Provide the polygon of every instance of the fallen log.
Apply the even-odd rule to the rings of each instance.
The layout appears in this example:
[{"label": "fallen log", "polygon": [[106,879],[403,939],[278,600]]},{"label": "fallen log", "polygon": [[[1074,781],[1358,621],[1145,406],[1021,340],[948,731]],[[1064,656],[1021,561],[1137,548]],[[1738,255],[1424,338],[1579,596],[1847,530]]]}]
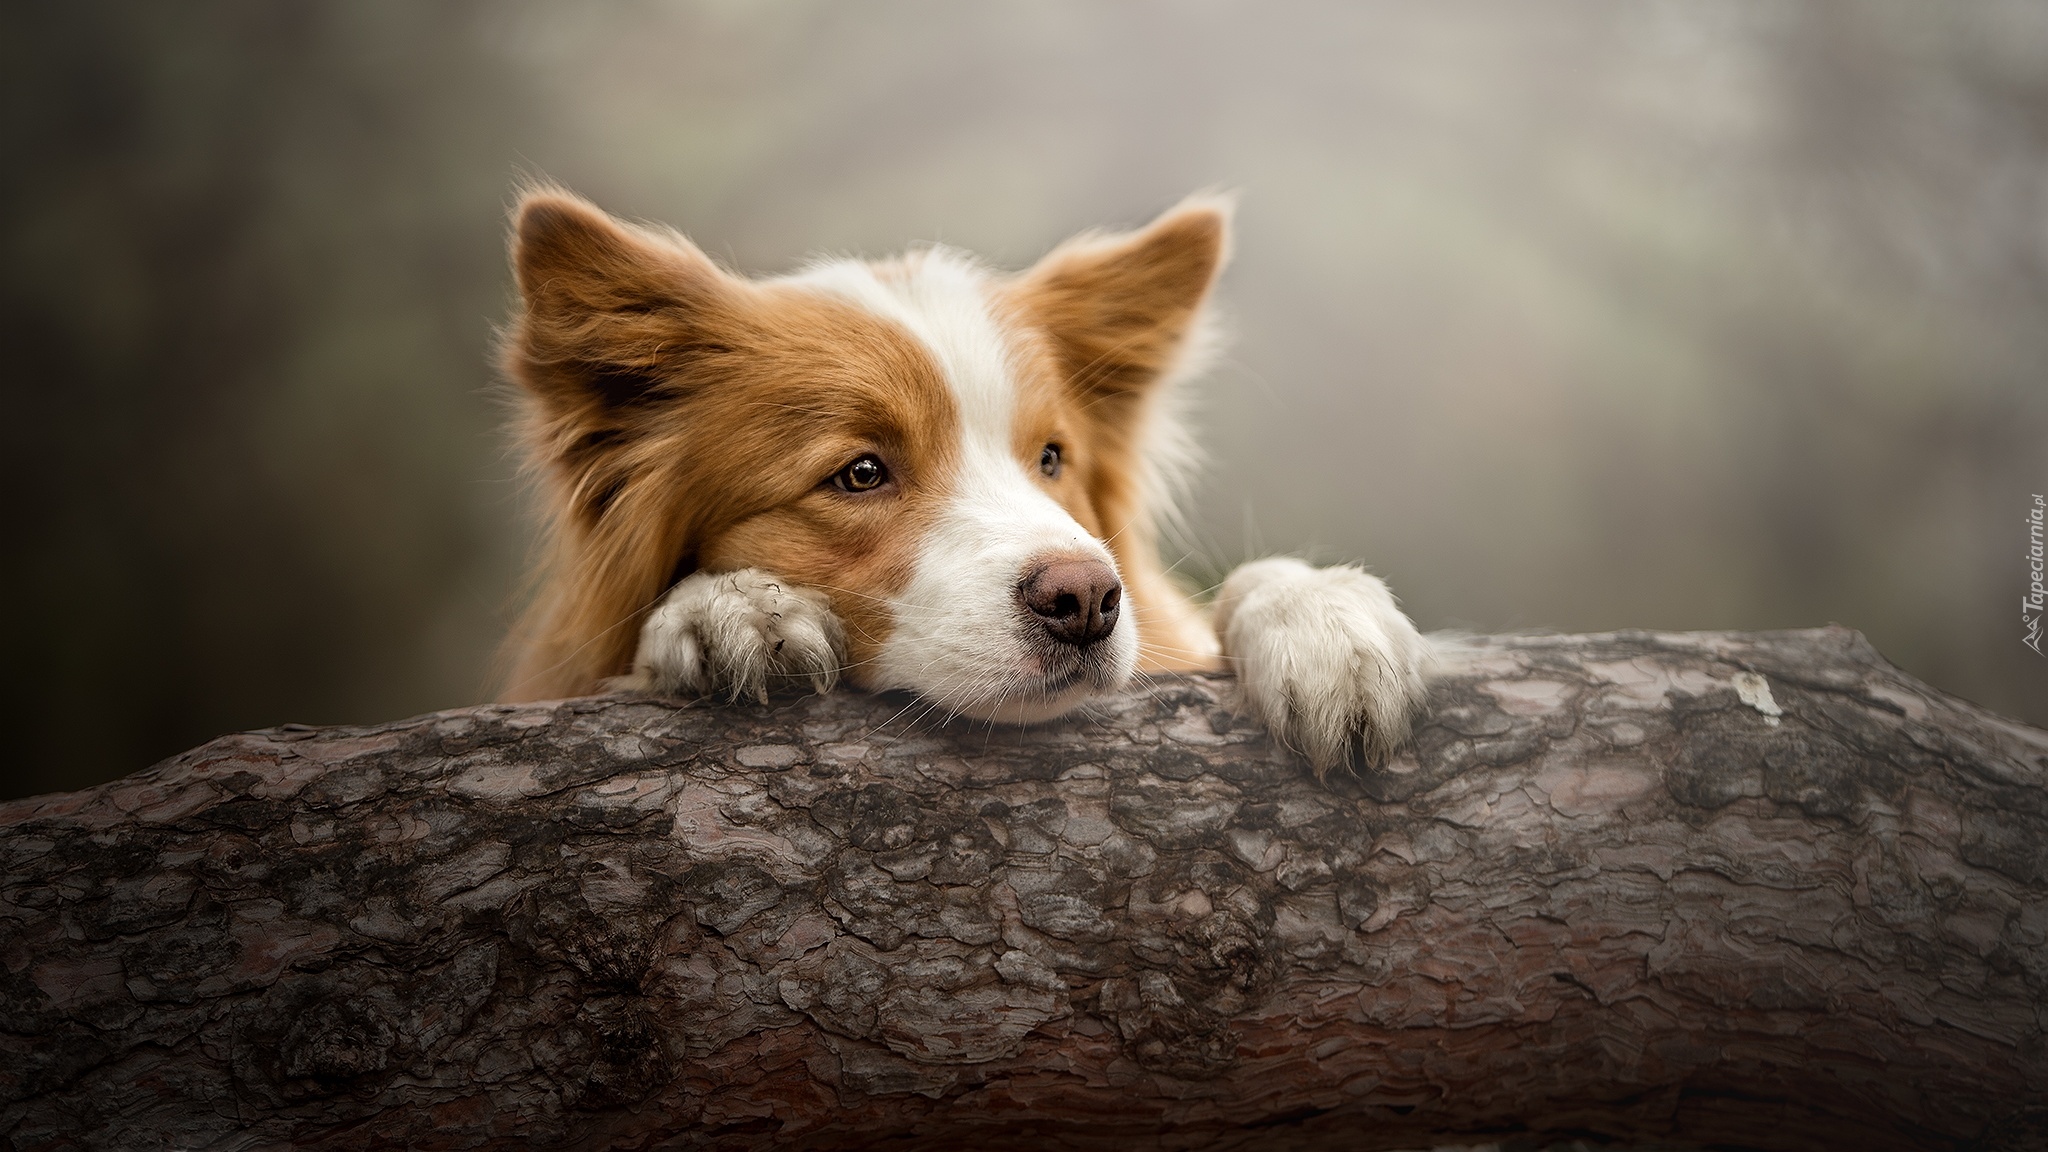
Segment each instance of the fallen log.
[{"label": "fallen log", "polygon": [[1316,781],[1305,765],[1230,712],[1227,677],[1154,679],[1066,721],[1029,730],[932,721],[911,701],[844,692],[746,707],[623,696],[456,710],[368,728],[283,728],[226,737],[105,787],[0,805],[0,1131],[10,1148],[990,1148],[1401,1148],[1455,1139],[1791,1148],[2038,1148],[2048,1144],[2048,735],[1940,694],[1889,666],[1853,631],[1485,637],[1453,656],[1415,740],[1388,768]]}]

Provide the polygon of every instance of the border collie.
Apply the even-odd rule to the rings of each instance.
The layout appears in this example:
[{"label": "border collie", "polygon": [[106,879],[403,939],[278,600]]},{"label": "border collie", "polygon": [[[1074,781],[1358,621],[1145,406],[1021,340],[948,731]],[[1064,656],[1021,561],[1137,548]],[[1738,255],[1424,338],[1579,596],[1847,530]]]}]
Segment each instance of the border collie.
[{"label": "border collie", "polygon": [[1014,275],[939,246],[880,261],[822,259],[791,275],[754,280],[726,271],[676,231],[621,222],[570,193],[547,186],[526,191],[516,208],[510,252],[522,306],[504,334],[503,366],[522,394],[521,441],[550,513],[534,604],[511,640],[513,700],[617,690],[764,696],[776,680],[907,690],[952,713],[1019,724],[1057,716],[1145,671],[1234,669],[1243,705],[1322,771],[1357,754],[1375,764],[1407,737],[1430,649],[1380,580],[1357,568],[1268,558],[1237,567],[1206,610],[1173,582],[1159,555],[1159,527],[1193,455],[1173,397],[1211,348],[1205,305],[1228,252],[1229,202],[1193,196],[1133,233],[1080,235]]}]

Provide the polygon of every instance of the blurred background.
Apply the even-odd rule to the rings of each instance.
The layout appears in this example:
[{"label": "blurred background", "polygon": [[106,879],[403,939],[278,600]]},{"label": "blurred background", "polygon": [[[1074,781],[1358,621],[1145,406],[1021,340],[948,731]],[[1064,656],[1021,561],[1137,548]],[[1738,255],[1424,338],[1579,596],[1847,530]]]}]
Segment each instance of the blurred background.
[{"label": "blurred background", "polygon": [[741,270],[774,273],[819,250],[876,254],[939,239],[1018,267],[1081,227],[1140,223],[1193,188],[1240,190],[1238,256],[1223,285],[1235,350],[1203,386],[1201,426],[1212,459],[1193,498],[1190,571],[1208,575],[1256,551],[1368,561],[1426,627],[1752,629],[1846,623],[1931,683],[2011,715],[2048,724],[2048,663],[2020,644],[2029,494],[2048,491],[2048,4],[2029,2],[1329,3],[697,3],[73,2],[0,14],[0,336],[5,484],[5,795],[77,787],[120,775],[225,731],[278,723],[373,722],[486,698],[491,654],[515,606],[530,526],[500,428],[488,347],[510,301],[501,231],[514,179],[544,173],[619,213],[673,223]]}]

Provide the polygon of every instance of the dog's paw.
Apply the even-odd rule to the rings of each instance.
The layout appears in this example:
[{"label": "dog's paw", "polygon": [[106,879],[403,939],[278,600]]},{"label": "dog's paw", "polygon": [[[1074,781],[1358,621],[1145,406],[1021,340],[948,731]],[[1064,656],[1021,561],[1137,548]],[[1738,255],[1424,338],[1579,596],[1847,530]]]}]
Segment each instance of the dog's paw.
[{"label": "dog's paw", "polygon": [[759,568],[733,572],[692,574],[674,586],[644,622],[631,674],[612,680],[611,688],[667,693],[751,695],[765,703],[772,680],[806,679],[818,693],[830,689],[844,663],[844,630],[823,593],[790,585]]},{"label": "dog's paw", "polygon": [[1353,565],[1316,569],[1296,559],[1273,558],[1240,565],[1223,584],[1216,604],[1216,625],[1225,655],[1236,670],[1243,704],[1281,740],[1308,756],[1320,776],[1358,751],[1368,767],[1379,764],[1410,735],[1410,718],[1424,697],[1429,645],[1397,605],[1383,582]]}]

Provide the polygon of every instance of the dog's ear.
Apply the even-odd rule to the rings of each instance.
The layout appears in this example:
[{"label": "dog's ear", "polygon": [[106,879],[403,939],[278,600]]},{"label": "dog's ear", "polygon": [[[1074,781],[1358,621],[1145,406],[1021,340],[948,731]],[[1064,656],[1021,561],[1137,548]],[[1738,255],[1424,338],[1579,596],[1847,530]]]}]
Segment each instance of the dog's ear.
[{"label": "dog's ear", "polygon": [[1175,368],[1196,333],[1208,293],[1227,258],[1231,201],[1223,196],[1192,196],[1138,231],[1114,235],[1084,234],[1059,246],[1017,280],[1013,298],[1029,323],[1050,338],[1067,377],[1088,394],[1111,395],[1140,392]]},{"label": "dog's ear", "polygon": [[510,259],[524,307],[505,340],[508,373],[556,411],[594,414],[649,404],[687,375],[691,361],[725,352],[717,334],[728,326],[741,285],[682,236],[623,224],[574,194],[545,186],[524,193],[514,214]]}]

